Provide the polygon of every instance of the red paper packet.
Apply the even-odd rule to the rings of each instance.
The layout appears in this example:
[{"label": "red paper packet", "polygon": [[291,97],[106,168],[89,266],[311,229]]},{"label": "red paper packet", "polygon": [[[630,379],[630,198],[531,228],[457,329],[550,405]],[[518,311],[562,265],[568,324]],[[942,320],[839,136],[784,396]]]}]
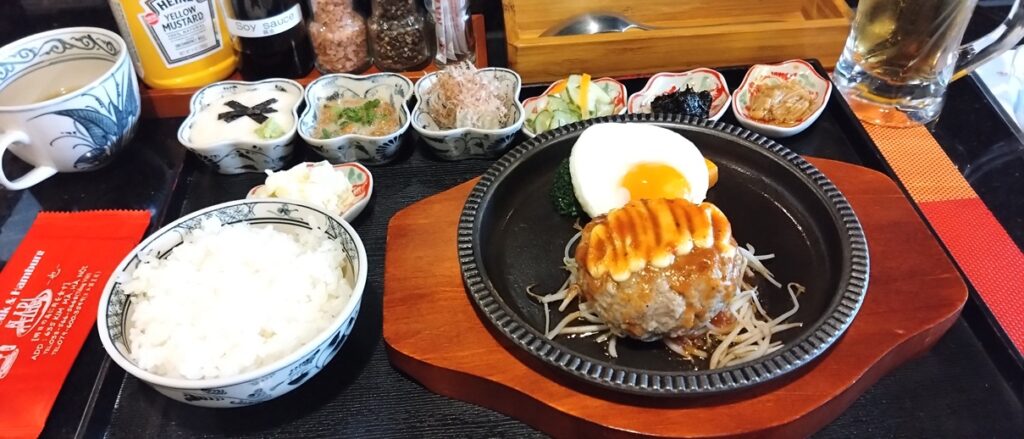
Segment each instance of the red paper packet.
[{"label": "red paper packet", "polygon": [[40,213],[0,274],[0,438],[38,437],[64,380],[96,319],[98,302],[109,275],[140,240],[149,223],[150,215],[145,211],[90,211],[73,213]]}]

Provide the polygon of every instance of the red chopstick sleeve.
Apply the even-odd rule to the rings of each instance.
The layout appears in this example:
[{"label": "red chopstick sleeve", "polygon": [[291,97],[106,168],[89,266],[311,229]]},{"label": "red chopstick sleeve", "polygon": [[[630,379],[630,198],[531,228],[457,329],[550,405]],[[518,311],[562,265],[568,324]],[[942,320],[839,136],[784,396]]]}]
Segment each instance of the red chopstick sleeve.
[{"label": "red chopstick sleeve", "polygon": [[42,431],[46,418],[77,355],[96,320],[98,302],[109,275],[140,240],[151,219],[147,211],[86,211],[73,213],[40,213],[0,274],[0,438],[37,437]]}]

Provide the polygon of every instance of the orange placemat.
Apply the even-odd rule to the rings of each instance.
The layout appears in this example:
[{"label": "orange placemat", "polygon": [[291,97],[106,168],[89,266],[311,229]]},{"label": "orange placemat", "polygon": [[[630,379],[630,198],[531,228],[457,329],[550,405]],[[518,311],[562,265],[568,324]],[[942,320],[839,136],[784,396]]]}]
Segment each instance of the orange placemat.
[{"label": "orange placemat", "polygon": [[901,129],[881,127],[864,123],[864,127],[913,199],[1006,333],[1019,352],[1024,352],[1024,276],[1024,255],[927,129],[923,127]]}]

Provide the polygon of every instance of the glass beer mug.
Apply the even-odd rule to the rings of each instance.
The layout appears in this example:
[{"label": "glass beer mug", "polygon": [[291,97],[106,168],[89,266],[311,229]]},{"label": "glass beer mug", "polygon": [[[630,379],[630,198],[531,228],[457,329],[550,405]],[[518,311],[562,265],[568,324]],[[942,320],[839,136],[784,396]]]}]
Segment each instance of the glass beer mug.
[{"label": "glass beer mug", "polygon": [[1022,0],[1016,0],[1007,19],[996,29],[984,37],[964,45],[959,45],[977,0],[860,0],[850,34],[834,72],[834,82],[859,118],[864,121],[885,126],[906,127],[928,123],[937,117],[942,107],[945,91],[949,82],[970,73],[974,68],[1014,46],[1024,35],[1024,11],[1021,7]]}]

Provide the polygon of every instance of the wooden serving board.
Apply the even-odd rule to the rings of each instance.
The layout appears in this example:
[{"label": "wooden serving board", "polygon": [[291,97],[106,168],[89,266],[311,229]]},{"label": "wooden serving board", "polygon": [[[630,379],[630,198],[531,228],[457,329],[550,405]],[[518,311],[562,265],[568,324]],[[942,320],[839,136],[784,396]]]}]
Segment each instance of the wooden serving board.
[{"label": "wooden serving board", "polygon": [[[142,117],[159,118],[184,117],[188,115],[191,97],[200,88],[155,89],[149,88],[140,82],[140,93],[142,104]],[[484,17],[477,14],[471,17],[475,41],[476,55],[475,65],[479,68],[488,66]],[[422,70],[402,72],[400,73],[414,82],[428,74],[438,70],[437,66],[432,62]],[[304,87],[322,75],[315,67],[307,76],[296,80]],[[357,74],[371,74],[381,72],[376,67],[372,66],[365,71]],[[224,80],[243,80],[238,72]]]},{"label": "wooden serving board", "polygon": [[894,367],[928,350],[952,326],[968,296],[966,286],[941,248],[895,183],[881,173],[854,165],[823,159],[807,158],[834,181],[857,211],[869,242],[871,270],[868,292],[861,310],[846,334],[822,357],[787,376],[746,391],[706,398],[677,400],[616,395],[564,376],[510,347],[481,320],[464,289],[456,252],[457,223],[465,200],[476,180],[470,181],[409,206],[394,216],[389,224],[385,269],[383,333],[392,364],[435,392],[503,412],[555,437],[603,437],[614,436],[687,437],[758,436],[789,437],[809,435],[837,417],[863,392]]}]

